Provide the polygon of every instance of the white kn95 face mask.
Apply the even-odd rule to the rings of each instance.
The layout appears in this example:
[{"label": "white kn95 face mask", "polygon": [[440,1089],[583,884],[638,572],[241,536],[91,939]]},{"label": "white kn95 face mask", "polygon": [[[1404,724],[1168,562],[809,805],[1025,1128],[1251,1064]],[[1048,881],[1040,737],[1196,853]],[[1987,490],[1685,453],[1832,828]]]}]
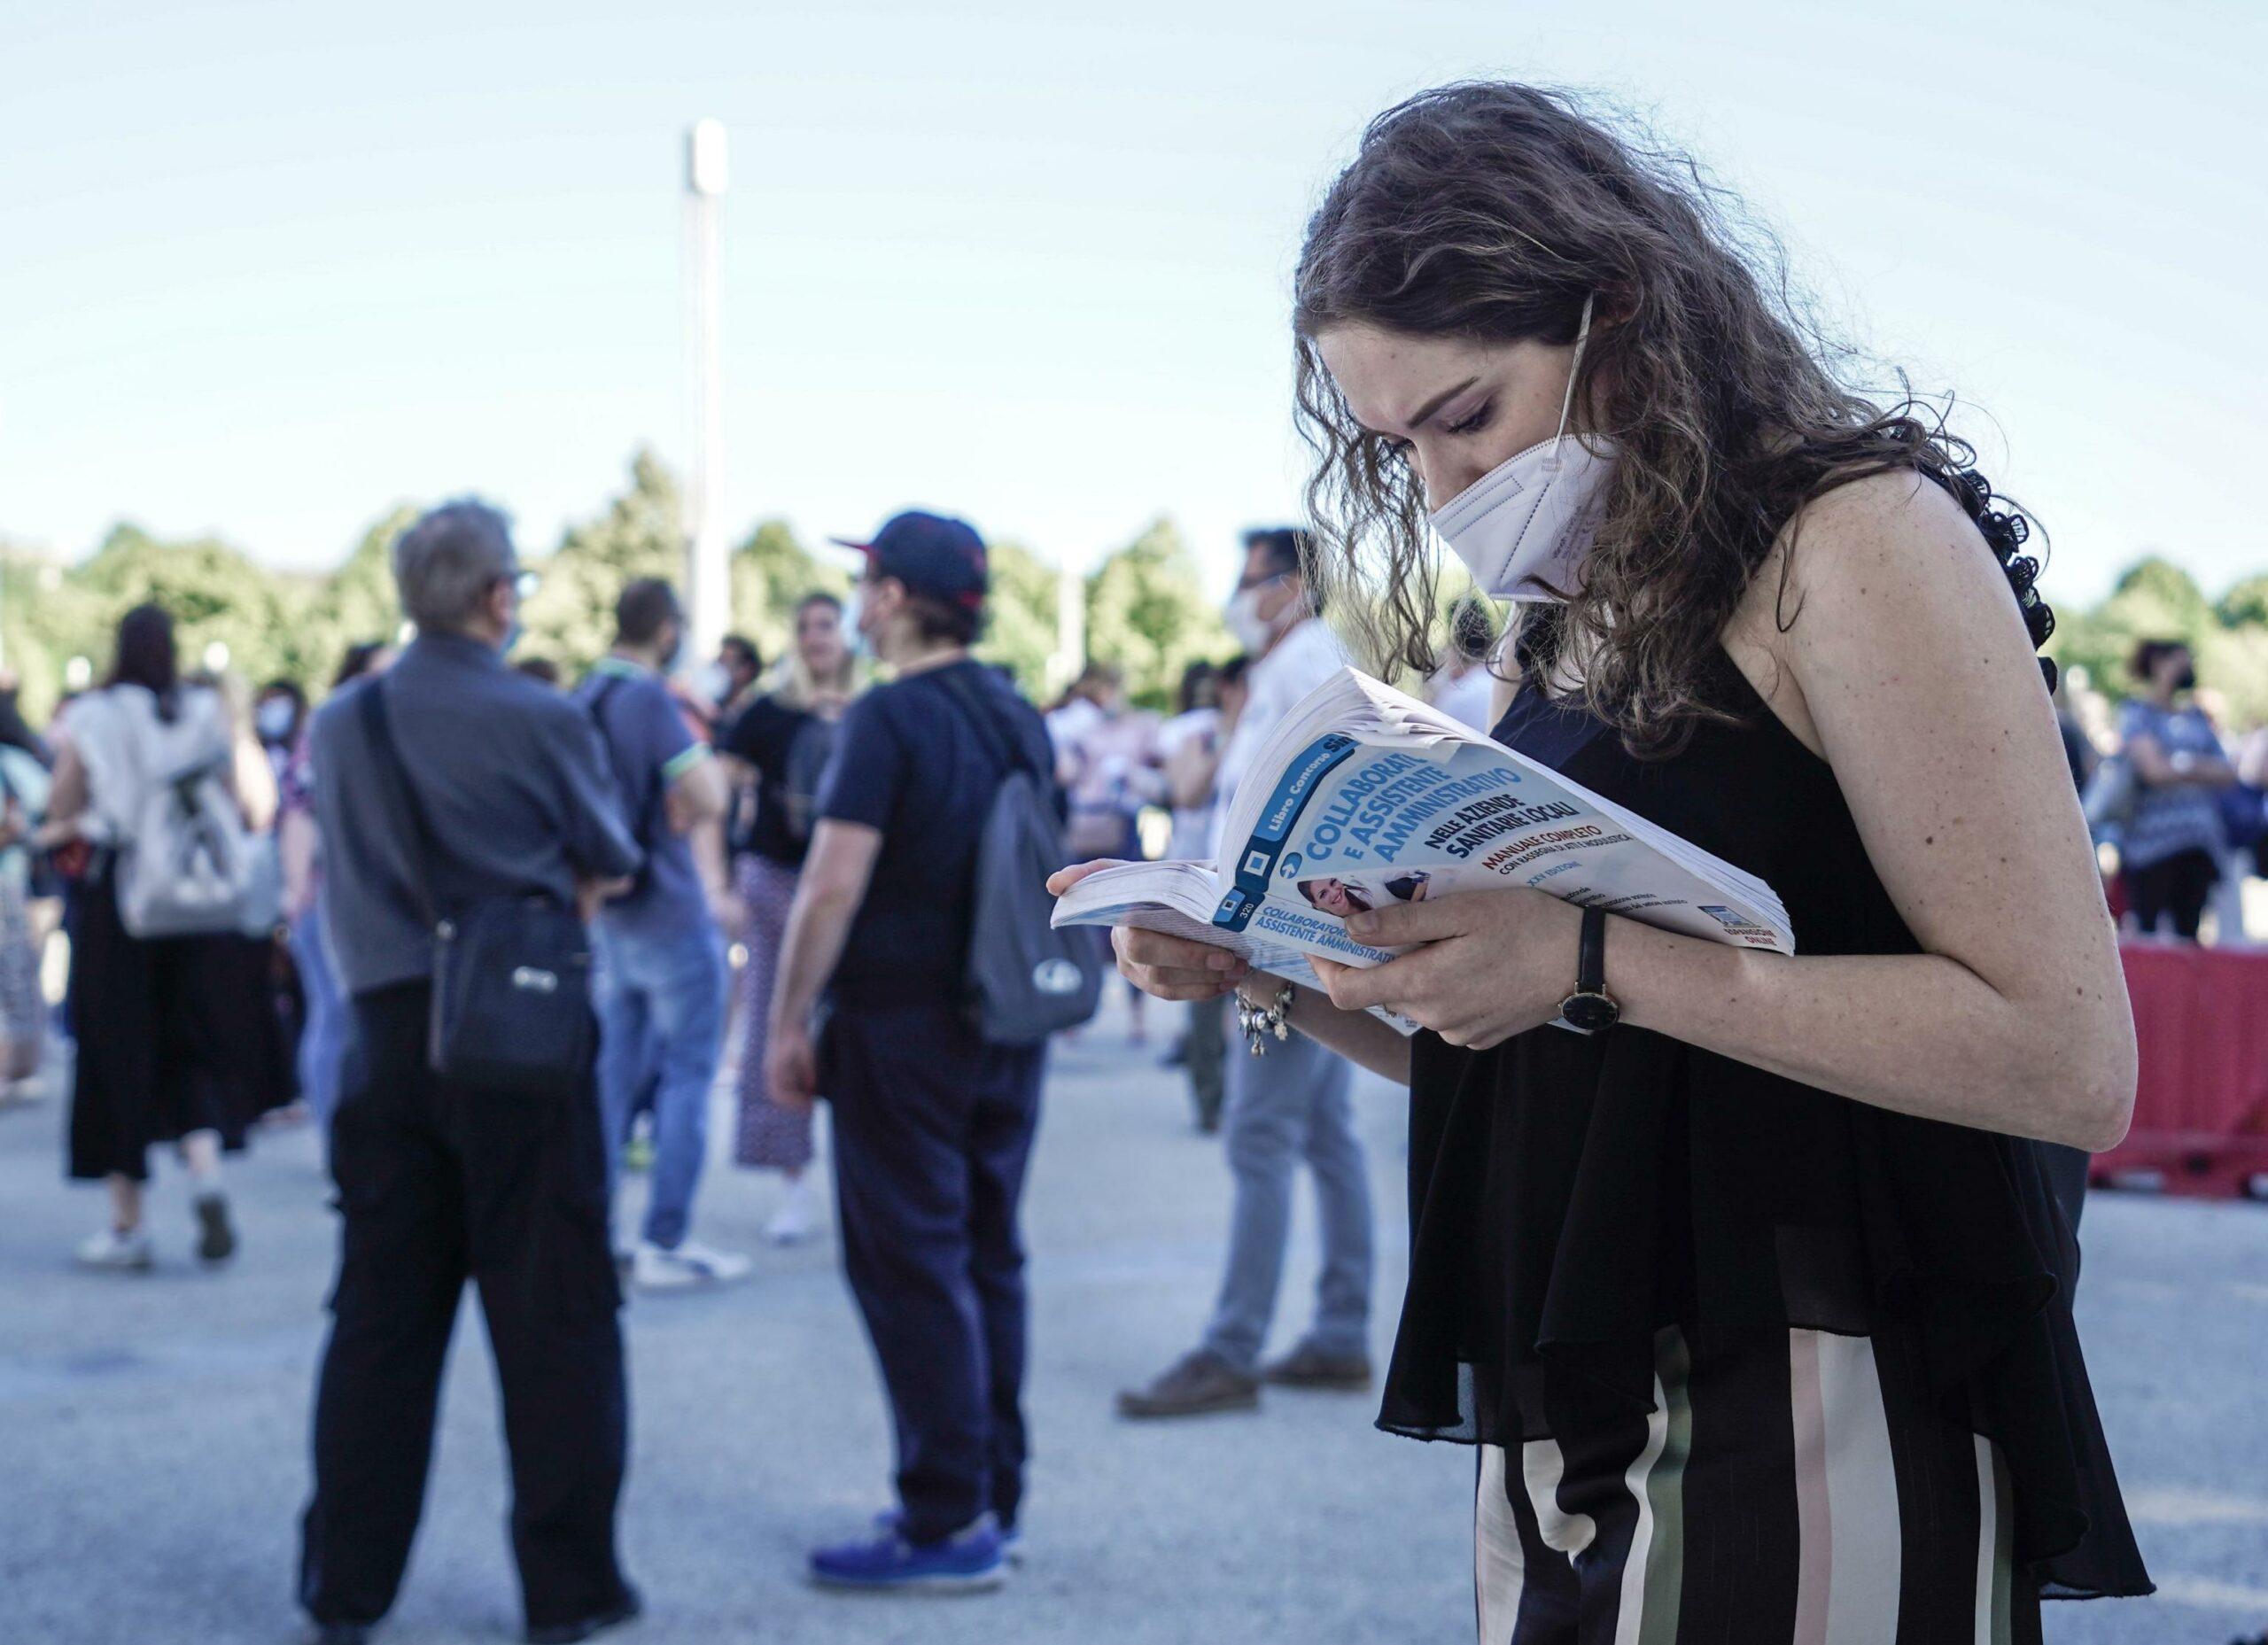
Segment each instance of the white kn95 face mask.
[{"label": "white kn95 face mask", "polygon": [[1558,601],[1575,591],[1596,521],[1596,504],[1618,454],[1612,442],[1597,437],[1567,436],[1577,371],[1589,332],[1594,299],[1586,298],[1557,432],[1550,439],[1522,450],[1473,483],[1430,516],[1433,527],[1470,570],[1480,589],[1495,598],[1532,601]]}]

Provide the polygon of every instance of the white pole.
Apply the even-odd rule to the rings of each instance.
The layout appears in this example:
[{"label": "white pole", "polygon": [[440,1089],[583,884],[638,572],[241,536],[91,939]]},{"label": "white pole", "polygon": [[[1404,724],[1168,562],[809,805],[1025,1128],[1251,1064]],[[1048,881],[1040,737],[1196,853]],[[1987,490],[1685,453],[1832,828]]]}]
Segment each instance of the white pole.
[{"label": "white pole", "polygon": [[686,523],[687,536],[687,601],[691,624],[689,655],[696,660],[711,657],[731,625],[730,564],[722,505],[723,456],[720,341],[720,208],[727,185],[726,128],[718,120],[703,119],[690,128],[687,144],[686,209],[691,280],[689,324],[693,453]]},{"label": "white pole", "polygon": [[1047,670],[1047,684],[1050,698],[1060,694],[1080,673],[1085,660],[1084,574],[1076,557],[1066,552],[1059,560],[1057,584],[1056,647]]}]

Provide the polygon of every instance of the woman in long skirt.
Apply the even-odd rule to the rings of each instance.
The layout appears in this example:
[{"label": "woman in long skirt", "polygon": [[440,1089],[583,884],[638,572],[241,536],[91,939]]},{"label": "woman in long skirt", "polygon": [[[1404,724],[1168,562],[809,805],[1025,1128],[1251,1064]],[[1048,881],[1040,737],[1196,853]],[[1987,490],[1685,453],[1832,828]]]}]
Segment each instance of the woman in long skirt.
[{"label": "woman in long skirt", "polygon": [[810,1236],[816,1216],[807,1172],[813,1157],[811,1110],[785,1108],[773,1100],[765,1082],[765,1027],[786,919],[810,835],[817,783],[833,741],[833,727],[856,687],[856,664],[843,639],[842,603],[831,594],[814,592],[796,607],[795,640],[776,688],[747,702],[726,730],[718,745],[755,788],[754,811],[737,844],[736,889],[747,910],[746,959],[738,979],[737,1013],[742,1037],[737,1085],[739,1112],[734,1159],[744,1168],[781,1171],[788,1188],[766,1231],[776,1243],[792,1244]]},{"label": "woman in long skirt", "polygon": [[237,804],[228,710],[216,691],[184,685],[176,670],[172,620],[159,607],[146,605],[128,612],[119,625],[115,669],[106,687],[74,702],[59,726],[58,758],[44,837],[84,840],[93,850],[71,928],[71,1003],[77,1043],[69,1131],[69,1175],[107,1183],[110,1222],[79,1248],[80,1261],[95,1268],[140,1269],[152,1265],[153,1250],[142,1217],[150,1147],[173,1144],[191,1181],[198,1257],[217,1263],[233,1255],[237,1244],[220,1175],[222,1150],[240,1148],[251,1115],[241,1100],[238,1062],[223,1013],[265,1010],[265,994],[219,1000],[213,982],[227,971],[229,935],[137,936],[127,927],[119,899],[121,854],[135,849],[136,801],[146,771],[206,764],[227,773],[221,803]]}]

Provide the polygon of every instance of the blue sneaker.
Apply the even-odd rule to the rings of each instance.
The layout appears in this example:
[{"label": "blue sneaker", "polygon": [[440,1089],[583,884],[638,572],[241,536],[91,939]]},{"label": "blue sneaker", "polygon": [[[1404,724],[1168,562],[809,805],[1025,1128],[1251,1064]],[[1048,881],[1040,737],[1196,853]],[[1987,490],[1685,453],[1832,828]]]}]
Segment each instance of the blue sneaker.
[{"label": "blue sneaker", "polygon": [[924,1546],[907,1541],[895,1526],[874,1540],[843,1543],[814,1550],[810,1558],[810,1578],[821,1586],[859,1590],[927,1592],[978,1592],[999,1587],[1008,1573],[1002,1537],[989,1514],[943,1542]]},{"label": "blue sneaker", "polygon": [[[1010,1564],[1021,1568],[1024,1563],[1024,1541],[1020,1525],[1011,1524],[998,1528],[1001,1551]],[[876,1530],[896,1535],[903,1522],[903,1509],[888,1509],[876,1513],[874,1521]]]}]

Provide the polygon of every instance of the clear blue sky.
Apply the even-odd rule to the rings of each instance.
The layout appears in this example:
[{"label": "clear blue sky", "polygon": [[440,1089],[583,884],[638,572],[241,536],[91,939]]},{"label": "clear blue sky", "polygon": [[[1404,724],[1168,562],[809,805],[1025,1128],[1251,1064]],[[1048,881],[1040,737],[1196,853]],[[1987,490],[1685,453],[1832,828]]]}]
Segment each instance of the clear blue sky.
[{"label": "clear blue sky", "polygon": [[2088,599],[2139,550],[2163,547],[2214,588],[2265,566],[2255,479],[2268,446],[2268,278],[2261,272],[2268,6],[2000,3],[1915,11],[1749,3],[1146,4],[1104,21],[1062,4],[81,4],[5,8],[0,49],[0,537],[75,556],[121,516],[167,535],[216,531],[272,564],[327,564],[389,503],[478,488],[514,509],[532,552],[599,504],[641,441],[684,461],[679,181],[683,127],[712,113],[731,128],[734,175],[725,229],[729,521],[783,514],[808,535],[858,530],[911,500],[953,508],[1048,555],[1089,559],[1169,512],[1221,570],[1238,525],[1295,506],[1285,328],[1287,278],[1303,216],[1367,117],[1409,90],[1491,73],[1607,90],[1696,149],[1787,236],[1798,276],[1865,346],[1974,404],[1992,474],[2044,515],[2056,539],[2051,594]]}]

